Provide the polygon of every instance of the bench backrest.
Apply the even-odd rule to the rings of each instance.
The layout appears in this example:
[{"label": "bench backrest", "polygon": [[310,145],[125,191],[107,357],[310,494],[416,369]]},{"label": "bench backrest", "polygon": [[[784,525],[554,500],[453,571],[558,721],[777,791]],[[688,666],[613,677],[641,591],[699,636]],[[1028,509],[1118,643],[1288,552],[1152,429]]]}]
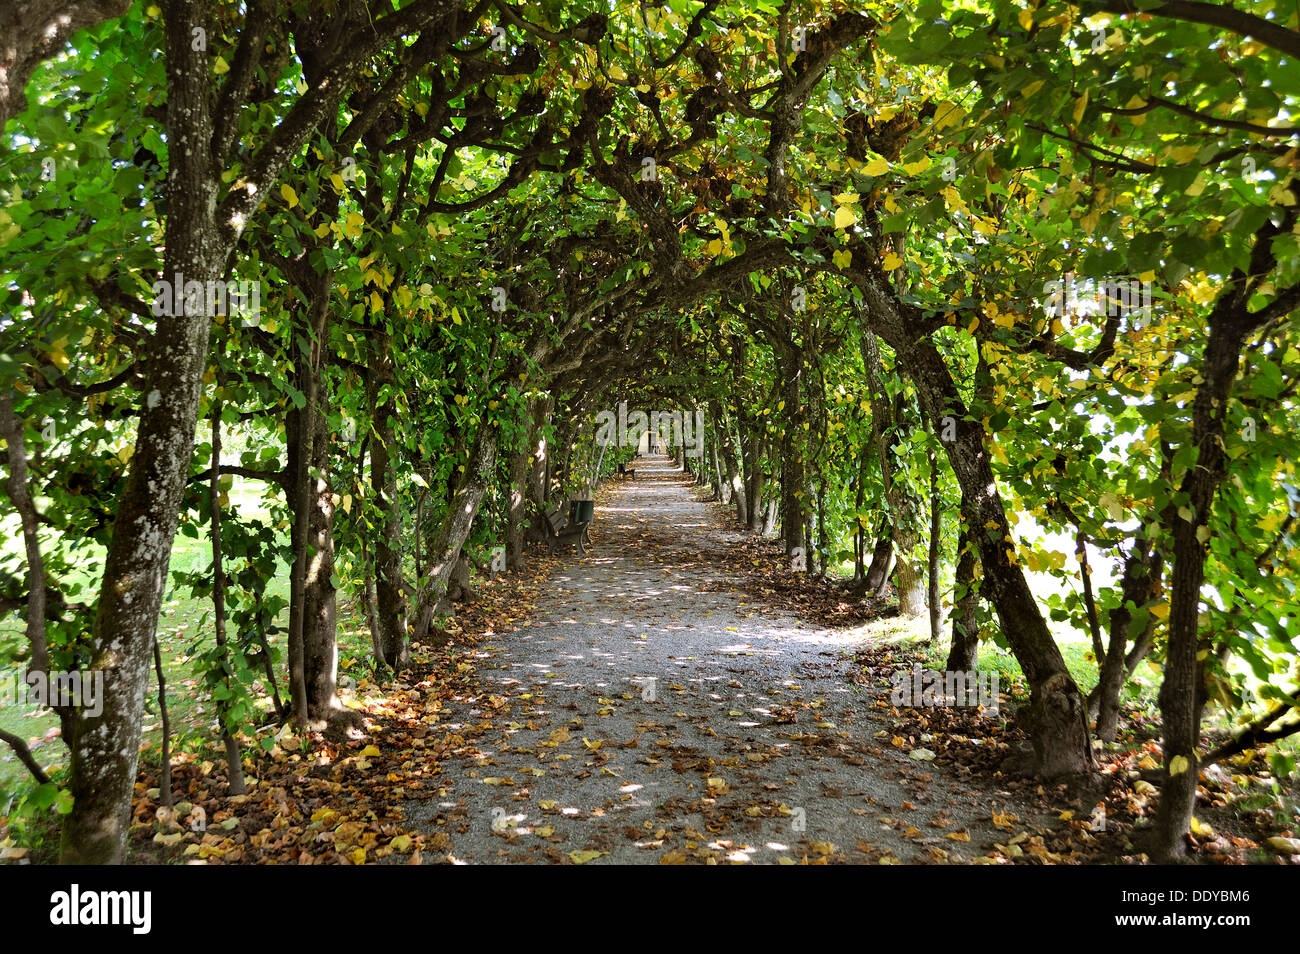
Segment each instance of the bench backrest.
[{"label": "bench backrest", "polygon": [[567,513],[558,506],[553,506],[545,512],[546,518],[552,532],[558,535],[564,529],[567,524]]}]

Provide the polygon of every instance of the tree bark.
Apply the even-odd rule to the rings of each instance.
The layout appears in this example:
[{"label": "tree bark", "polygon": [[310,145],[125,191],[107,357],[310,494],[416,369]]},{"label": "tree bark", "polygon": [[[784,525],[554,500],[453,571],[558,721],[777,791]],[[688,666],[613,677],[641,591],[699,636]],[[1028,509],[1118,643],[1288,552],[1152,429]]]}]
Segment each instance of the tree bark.
[{"label": "tree bark", "polygon": [[893,533],[893,549],[896,556],[895,578],[900,614],[914,618],[926,612],[925,576],[911,553],[917,543],[916,523],[920,512],[920,503],[908,487],[903,475],[898,472],[893,448],[900,438],[905,425],[901,414],[902,400],[892,407],[883,379],[883,371],[876,337],[870,330],[863,330],[860,343],[872,405],[872,429],[880,462],[883,488],[890,510],[890,520]]},{"label": "tree bark", "polygon": [[[199,399],[211,325],[209,315],[159,318],[156,331],[143,344],[144,387],[134,450],[108,548],[97,615],[92,628],[90,669],[104,673],[103,710],[97,717],[77,710],[67,740],[72,753],[69,787],[75,805],[63,825],[60,861],[64,864],[120,863],[124,857],[152,648],[183,493],[194,444]],[[165,26],[168,85],[168,207],[163,274],[203,282],[221,280],[228,251],[213,213],[219,206],[221,179],[211,159],[211,68],[207,53],[191,51],[191,26],[198,13],[196,5],[178,0],[166,5]]]},{"label": "tree bark", "polygon": [[529,449],[530,440],[526,440],[523,446],[511,453],[509,464],[509,496],[507,518],[506,554],[508,571],[516,573],[521,570],[523,561],[523,549],[526,514],[526,499],[530,458]]},{"label": "tree bark", "polygon": [[730,500],[736,511],[737,523],[742,527],[747,527],[749,523],[748,503],[743,478],[740,472],[736,451],[731,432],[730,423],[727,416],[719,412],[720,405],[715,405],[715,416],[717,424],[721,455],[726,471],[726,478],[730,493]]},{"label": "tree bark", "polygon": [[958,561],[955,572],[954,604],[951,616],[952,630],[950,650],[945,669],[950,672],[965,672],[974,670],[978,662],[978,628],[977,613],[979,601],[978,585],[975,577],[978,566],[978,557],[972,534],[963,522],[958,545]]},{"label": "tree bark", "polygon": [[1159,695],[1163,731],[1164,781],[1156,818],[1154,856],[1164,864],[1184,859],[1187,851],[1186,838],[1194,808],[1199,767],[1198,750],[1202,712],[1206,695],[1200,650],[1199,617],[1212,507],[1225,471],[1223,436],[1226,403],[1239,368],[1241,347],[1250,324],[1232,308],[1234,295],[1224,297],[1209,319],[1210,332],[1200,370],[1203,380],[1193,402],[1191,444],[1198,450],[1179,487],[1187,502],[1181,509],[1171,504],[1164,518],[1173,531],[1173,558],[1168,641],[1165,672]]},{"label": "tree bark", "polygon": [[429,576],[421,584],[418,602],[420,607],[435,607],[447,595],[449,582],[460,558],[462,546],[468,537],[479,508],[495,473],[499,434],[496,424],[486,422],[480,425],[470,450],[463,479],[457,488],[430,552]]},{"label": "tree bark", "polygon": [[[1117,735],[1121,692],[1125,682],[1145,652],[1138,656],[1131,666],[1126,655],[1134,611],[1149,605],[1159,584],[1163,565],[1162,557],[1140,530],[1132,551],[1125,560],[1125,568],[1121,583],[1120,605],[1110,611],[1108,641],[1105,655],[1100,664],[1099,681],[1088,699],[1089,715],[1095,715],[1097,738],[1113,743]],[[1154,629],[1155,619],[1148,615],[1145,629],[1134,642],[1135,648],[1150,641],[1144,637]]]},{"label": "tree bark", "polygon": [[939,579],[941,559],[942,502],[939,489],[938,463],[932,448],[927,453],[930,470],[930,525],[928,555],[928,576],[927,599],[929,609],[931,640],[936,642],[942,637],[942,615],[940,601],[940,586]]},{"label": "tree bark", "polygon": [[375,541],[375,570],[379,623],[378,646],[381,658],[376,662],[398,673],[410,666],[407,604],[402,585],[402,520],[397,488],[396,469],[390,454],[396,440],[393,420],[396,414],[395,400],[390,397],[375,404],[375,417],[370,448],[372,491],[383,514],[383,522]]},{"label": "tree bark", "polygon": [[1012,561],[1011,534],[1004,505],[993,474],[984,430],[968,411],[940,353],[928,337],[918,337],[916,329],[926,326],[926,320],[916,309],[897,299],[884,282],[865,272],[852,273],[867,302],[866,316],[873,329],[894,349],[901,370],[912,380],[928,417],[943,431],[949,417],[955,430],[954,440],[944,443],[963,495],[963,515],[978,544],[984,574],[980,592],[994,605],[1002,628],[1031,688],[1030,724],[1037,774],[1046,779],[1088,773],[1094,769],[1084,701],[1047,626],[1021,568]]}]

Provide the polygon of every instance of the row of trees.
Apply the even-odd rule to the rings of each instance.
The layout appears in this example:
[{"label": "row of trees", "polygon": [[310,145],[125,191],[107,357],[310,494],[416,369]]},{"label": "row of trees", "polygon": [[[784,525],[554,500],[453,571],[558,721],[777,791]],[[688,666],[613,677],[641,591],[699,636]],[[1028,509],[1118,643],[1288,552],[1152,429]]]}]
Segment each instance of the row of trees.
[{"label": "row of trees", "polygon": [[[5,608],[23,610],[29,671],[102,671],[108,691],[102,713],[59,708],[70,759],[64,860],[121,860],[156,632],[175,534],[209,532],[212,565],[186,582],[213,601],[215,623],[205,663],[236,788],[255,677],[273,689],[277,714],[302,728],[350,729],[336,689],[338,593],[355,593],[373,635],[373,664],[398,672],[498,545],[516,570],[539,512],[631,454],[595,447],[595,415],[619,403],[705,412],[704,455],[687,459],[749,529],[773,531],[812,574],[852,561],[854,593],[897,591],[901,611],[942,626],[943,591],[953,585],[951,669],[972,666],[981,633],[1011,648],[1028,681],[1037,772],[1053,778],[1092,770],[1091,734],[1114,739],[1122,687],[1144,657],[1161,660],[1165,769],[1157,853],[1180,857],[1194,801],[1203,708],[1210,699],[1255,721],[1212,759],[1295,731],[1294,506],[1297,266],[1296,186],[1297,23],[1263,3],[1255,14],[1191,4],[882,4],[690,2],[614,11],[549,2],[171,2],[109,9],[67,49],[17,51],[33,78],[5,133],[0,431],[7,444],[6,500],[24,544],[5,554]],[[1085,698],[1049,629],[1044,612],[1090,636],[1101,682]],[[232,480],[262,480],[271,490],[271,523],[229,505]],[[1076,541],[1075,555],[1030,546],[1015,525],[1025,516]],[[1043,607],[1028,587],[1025,569],[1052,571],[1064,585]],[[271,645],[287,609],[285,700]],[[1088,552],[1115,562],[1114,583],[1094,582]],[[102,582],[84,595],[70,580],[89,564]],[[282,565],[290,582],[287,602],[266,594]]]}]

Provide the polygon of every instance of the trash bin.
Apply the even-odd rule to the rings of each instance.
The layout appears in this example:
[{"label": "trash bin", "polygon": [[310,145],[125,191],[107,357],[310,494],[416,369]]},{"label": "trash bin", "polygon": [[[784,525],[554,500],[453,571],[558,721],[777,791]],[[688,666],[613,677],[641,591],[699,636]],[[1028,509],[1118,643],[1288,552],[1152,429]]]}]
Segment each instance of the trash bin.
[{"label": "trash bin", "polygon": [[574,525],[592,522],[594,514],[594,500],[586,499],[576,499],[571,501],[570,507],[569,522]]}]

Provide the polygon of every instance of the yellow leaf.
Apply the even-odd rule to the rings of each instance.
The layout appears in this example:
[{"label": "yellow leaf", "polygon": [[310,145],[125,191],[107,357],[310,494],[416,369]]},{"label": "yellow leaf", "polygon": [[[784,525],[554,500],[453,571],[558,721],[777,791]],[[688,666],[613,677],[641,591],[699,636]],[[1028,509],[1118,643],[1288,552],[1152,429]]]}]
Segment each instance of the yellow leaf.
[{"label": "yellow leaf", "polygon": [[837,229],[844,229],[853,224],[857,221],[852,209],[847,206],[841,206],[837,208],[834,218],[834,227]]},{"label": "yellow leaf", "polygon": [[945,102],[937,105],[933,122],[936,130],[941,130],[948,126],[956,126],[966,114],[964,110],[954,104]]},{"label": "yellow leaf", "polygon": [[1023,29],[1027,31],[1033,29],[1034,22],[1033,11],[1028,9],[1022,9],[1018,11],[1018,20]]},{"label": "yellow leaf", "polygon": [[342,193],[345,189],[344,181],[338,173],[333,173],[330,177],[330,181],[336,192]]},{"label": "yellow leaf", "polygon": [[589,850],[575,850],[568,853],[569,857],[573,860],[575,864],[585,864],[599,857],[606,856],[608,852]]},{"label": "yellow leaf", "polygon": [[222,75],[228,72],[230,68],[229,64],[224,59],[222,56],[218,55],[214,64],[214,74],[218,75]]},{"label": "yellow leaf", "polygon": [[351,238],[359,237],[365,222],[364,216],[360,212],[355,211],[348,213],[345,226],[345,231]]},{"label": "yellow leaf", "polygon": [[1171,777],[1178,775],[1188,770],[1190,764],[1187,758],[1181,755],[1177,755],[1169,762],[1169,773]]},{"label": "yellow leaf", "polygon": [[900,256],[893,252],[889,252],[883,260],[881,266],[883,270],[890,271],[896,269],[901,265],[903,261]]},{"label": "yellow leaf", "polygon": [[1281,836],[1274,836],[1269,838],[1266,842],[1273,851],[1282,854],[1300,854],[1300,839]]},{"label": "yellow leaf", "polygon": [[1292,206],[1296,204],[1297,200],[1294,192],[1282,183],[1278,183],[1269,191],[1269,200],[1271,203],[1285,206]]},{"label": "yellow leaf", "polygon": [[848,250],[840,250],[833,253],[832,258],[833,264],[837,267],[842,268],[846,268],[850,267],[852,260],[852,253]]},{"label": "yellow leaf", "polygon": [[889,169],[889,163],[881,157],[877,156],[868,162],[862,171],[867,175],[876,176],[880,176],[886,174]]},{"label": "yellow leaf", "polygon": [[291,208],[295,207],[298,203],[298,198],[294,189],[285,182],[281,187],[280,191],[283,198],[287,205]]},{"label": "yellow leaf", "polygon": [[404,853],[409,850],[411,843],[411,839],[409,835],[404,834],[395,837],[388,843],[395,851]]},{"label": "yellow leaf", "polygon": [[1213,837],[1215,833],[1211,826],[1202,822],[1194,816],[1190,820],[1190,828],[1192,833],[1198,837],[1205,838]]},{"label": "yellow leaf", "polygon": [[381,755],[379,748],[372,744],[367,746],[359,753],[363,757],[377,757]]},{"label": "yellow leaf", "polygon": [[366,860],[366,849],[358,847],[346,856],[356,865],[364,865]]},{"label": "yellow leaf", "polygon": [[1077,126],[1081,121],[1089,101],[1089,90],[1085,89],[1084,93],[1076,101],[1073,113],[1073,121]]},{"label": "yellow leaf", "polygon": [[[931,164],[929,157],[923,157],[915,162],[901,164],[906,174],[913,175],[922,174]],[[896,209],[889,209],[889,211],[896,211]],[[889,207],[888,201],[885,207]],[[893,197],[890,197],[891,202]]]},{"label": "yellow leaf", "polygon": [[834,196],[834,201],[839,205],[851,204],[859,202],[860,198],[856,193],[848,192],[844,192]]},{"label": "yellow leaf", "polygon": [[1022,89],[1021,93],[1022,97],[1027,99],[1031,97],[1040,89],[1041,89],[1045,82],[1044,80],[1036,80]]}]

